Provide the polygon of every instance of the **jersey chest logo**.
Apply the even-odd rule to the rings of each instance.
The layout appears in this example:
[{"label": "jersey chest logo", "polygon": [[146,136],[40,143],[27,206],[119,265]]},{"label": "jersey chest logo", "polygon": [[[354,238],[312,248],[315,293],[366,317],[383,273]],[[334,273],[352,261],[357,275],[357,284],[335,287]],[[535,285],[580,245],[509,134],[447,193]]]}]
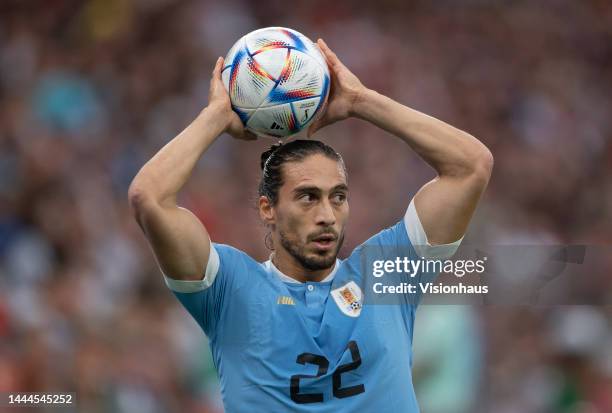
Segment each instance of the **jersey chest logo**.
[{"label": "jersey chest logo", "polygon": [[357,317],[361,314],[363,296],[360,288],[353,280],[344,285],[331,291],[331,294],[338,308],[346,315],[352,317]]}]

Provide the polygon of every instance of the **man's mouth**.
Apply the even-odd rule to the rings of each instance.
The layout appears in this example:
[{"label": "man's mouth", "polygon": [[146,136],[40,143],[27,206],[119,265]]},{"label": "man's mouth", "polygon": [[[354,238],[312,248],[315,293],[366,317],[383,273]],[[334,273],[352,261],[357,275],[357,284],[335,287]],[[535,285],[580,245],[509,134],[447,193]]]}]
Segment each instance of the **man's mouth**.
[{"label": "man's mouth", "polygon": [[331,234],[323,234],[316,237],[311,241],[317,248],[318,249],[325,250],[329,250],[335,245],[337,237],[335,235]]}]

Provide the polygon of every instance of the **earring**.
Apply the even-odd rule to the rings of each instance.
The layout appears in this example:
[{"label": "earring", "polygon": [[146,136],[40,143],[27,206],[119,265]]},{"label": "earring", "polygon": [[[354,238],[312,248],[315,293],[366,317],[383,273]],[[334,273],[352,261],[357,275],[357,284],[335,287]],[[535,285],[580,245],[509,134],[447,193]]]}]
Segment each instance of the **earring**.
[{"label": "earring", "polygon": [[265,246],[271,251],[274,251],[273,243],[271,237],[271,232],[267,232],[265,236],[264,241]]}]

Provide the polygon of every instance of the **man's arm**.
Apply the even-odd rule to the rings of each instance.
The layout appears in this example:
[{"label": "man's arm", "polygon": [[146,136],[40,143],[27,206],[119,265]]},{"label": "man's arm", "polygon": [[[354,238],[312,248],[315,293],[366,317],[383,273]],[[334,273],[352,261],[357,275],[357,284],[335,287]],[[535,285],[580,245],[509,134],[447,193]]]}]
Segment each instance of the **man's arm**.
[{"label": "man's arm", "polygon": [[332,75],[332,93],[326,113],[311,128],[310,133],[325,125],[350,116],[366,120],[402,139],[431,166],[436,170],[438,176],[420,189],[414,199],[419,218],[425,231],[429,243],[433,245],[451,243],[462,237],[466,230],[480,197],[487,185],[492,171],[493,158],[489,150],[476,138],[441,121],[405,106],[364,87],[361,83],[342,63],[323,41],[319,40],[318,44],[326,58]]},{"label": "man's arm", "polygon": [[195,166],[202,155],[219,135],[225,132],[242,139],[255,139],[254,135],[244,131],[242,123],[236,114],[232,111],[230,101],[221,80],[221,69],[223,65],[223,58],[218,58],[211,80],[208,105],[187,128],[167,144],[143,166],[131,183],[128,193],[128,198],[136,219],[148,240],[162,270],[167,276],[181,280],[201,280],[208,261],[210,250],[210,241],[207,231],[200,221],[188,210],[177,205],[177,195],[189,178]]},{"label": "man's arm", "polygon": [[367,90],[355,107],[354,112],[356,116],[370,122],[402,139],[438,173],[437,177],[423,186],[415,195],[414,202],[421,222],[431,244],[444,244],[456,241],[463,236],[482,193],[486,187],[492,171],[493,158],[490,152],[482,143],[472,136],[443,122],[398,103],[371,90]]}]

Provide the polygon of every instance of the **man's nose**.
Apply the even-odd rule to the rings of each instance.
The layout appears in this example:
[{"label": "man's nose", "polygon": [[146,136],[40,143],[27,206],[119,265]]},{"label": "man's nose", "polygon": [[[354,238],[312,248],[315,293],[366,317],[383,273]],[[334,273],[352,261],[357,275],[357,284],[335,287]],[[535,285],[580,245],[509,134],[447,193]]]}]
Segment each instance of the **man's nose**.
[{"label": "man's nose", "polygon": [[322,201],[317,209],[316,222],[317,224],[322,225],[330,226],[335,224],[336,219],[335,215],[334,210],[330,202],[326,201]]}]

